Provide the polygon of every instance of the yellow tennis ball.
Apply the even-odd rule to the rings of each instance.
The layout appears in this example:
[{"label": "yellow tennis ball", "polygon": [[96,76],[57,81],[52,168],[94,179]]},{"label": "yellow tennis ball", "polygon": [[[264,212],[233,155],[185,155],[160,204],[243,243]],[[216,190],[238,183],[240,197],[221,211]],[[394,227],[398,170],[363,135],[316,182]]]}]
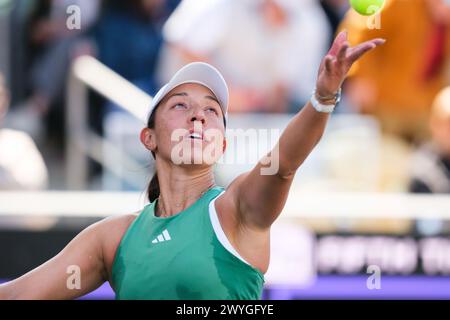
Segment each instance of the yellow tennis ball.
[{"label": "yellow tennis ball", "polygon": [[366,16],[370,16],[378,13],[383,7],[384,6],[385,0],[350,0],[350,4],[352,8],[360,14]]}]

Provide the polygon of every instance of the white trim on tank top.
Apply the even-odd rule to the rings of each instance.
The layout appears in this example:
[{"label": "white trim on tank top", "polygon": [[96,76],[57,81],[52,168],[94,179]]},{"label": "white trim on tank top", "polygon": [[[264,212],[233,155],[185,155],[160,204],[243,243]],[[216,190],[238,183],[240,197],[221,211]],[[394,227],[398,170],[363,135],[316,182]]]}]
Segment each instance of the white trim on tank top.
[{"label": "white trim on tank top", "polygon": [[220,222],[218,218],[217,212],[214,204],[216,199],[226,191],[223,191],[209,203],[209,214],[212,225],[215,233],[219,241],[223,246],[225,249],[245,263],[249,265],[250,265],[246,260],[239,255],[239,254],[233,247],[226,236],[221,226]]}]

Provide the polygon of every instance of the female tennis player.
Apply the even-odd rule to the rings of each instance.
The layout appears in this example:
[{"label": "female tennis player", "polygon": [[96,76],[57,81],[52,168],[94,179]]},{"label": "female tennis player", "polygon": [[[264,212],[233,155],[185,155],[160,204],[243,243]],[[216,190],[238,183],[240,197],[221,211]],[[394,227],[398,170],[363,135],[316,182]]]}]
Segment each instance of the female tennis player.
[{"label": "female tennis player", "polygon": [[[195,150],[205,151],[214,142],[207,135],[208,131],[221,132],[222,139],[219,144],[220,151],[225,150],[226,142],[224,138],[227,111],[228,89],[222,76],[215,68],[205,63],[191,63],[179,70],[168,83],[155,95],[150,109],[147,127],[141,131],[140,140],[155,158],[156,174],[149,185],[148,194],[150,202],[140,212],[107,218],[88,227],[78,235],[55,257],[24,275],[0,287],[0,297],[7,299],[71,299],[83,296],[109,281],[118,299],[260,299],[264,282],[264,274],[269,266],[270,228],[282,210],[296,171],[321,138],[330,114],[339,99],[340,88],[352,64],[365,53],[384,43],[384,39],[374,39],[350,48],[345,30],[338,35],[319,69],[316,87],[311,99],[292,120],[281,136],[275,149],[250,171],[239,176],[225,189],[214,184],[213,163],[200,160]],[[72,266],[79,268],[80,287],[68,286],[68,269]],[[273,174],[261,174],[269,157],[277,156],[279,170]],[[181,147],[193,151],[186,161],[181,161],[174,150]],[[176,130],[182,140],[172,139]],[[217,160],[220,152],[214,152],[213,160]]]}]

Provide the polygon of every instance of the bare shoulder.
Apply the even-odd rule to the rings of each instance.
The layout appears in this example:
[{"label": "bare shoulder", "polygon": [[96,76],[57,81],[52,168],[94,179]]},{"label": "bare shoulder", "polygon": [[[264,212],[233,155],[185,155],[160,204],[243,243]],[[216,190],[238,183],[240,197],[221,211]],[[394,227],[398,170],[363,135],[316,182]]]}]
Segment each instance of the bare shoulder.
[{"label": "bare shoulder", "polygon": [[125,232],[129,226],[139,214],[141,212],[137,212],[133,213],[114,216],[108,217],[98,222],[98,228],[100,232],[105,232],[107,236],[116,236],[116,234],[121,234]]},{"label": "bare shoulder", "polygon": [[135,219],[139,215],[140,211],[134,213],[115,216],[109,217],[102,220],[97,223],[97,229],[101,238],[103,258],[106,270],[109,278],[111,275],[111,271],[116,252],[119,245],[128,228]]},{"label": "bare shoulder", "polygon": [[108,217],[98,222],[98,227],[97,225],[98,230],[101,235],[101,237],[105,240],[105,244],[114,244],[117,240],[119,243],[128,228],[135,219],[139,214],[139,211],[134,213],[121,215],[116,216]]}]

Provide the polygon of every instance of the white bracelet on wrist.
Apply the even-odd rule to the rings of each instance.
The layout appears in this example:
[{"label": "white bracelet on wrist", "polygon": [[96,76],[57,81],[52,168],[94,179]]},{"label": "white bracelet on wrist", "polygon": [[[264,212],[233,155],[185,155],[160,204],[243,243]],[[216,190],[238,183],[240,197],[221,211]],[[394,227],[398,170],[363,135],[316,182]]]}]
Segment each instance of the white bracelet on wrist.
[{"label": "white bracelet on wrist", "polygon": [[334,100],[334,103],[330,104],[322,104],[317,98],[316,94],[316,90],[313,91],[310,101],[315,110],[319,112],[325,113],[329,113],[333,112],[336,106],[339,102],[341,98],[341,89],[339,89],[337,93],[333,96],[328,99],[330,100]]}]

